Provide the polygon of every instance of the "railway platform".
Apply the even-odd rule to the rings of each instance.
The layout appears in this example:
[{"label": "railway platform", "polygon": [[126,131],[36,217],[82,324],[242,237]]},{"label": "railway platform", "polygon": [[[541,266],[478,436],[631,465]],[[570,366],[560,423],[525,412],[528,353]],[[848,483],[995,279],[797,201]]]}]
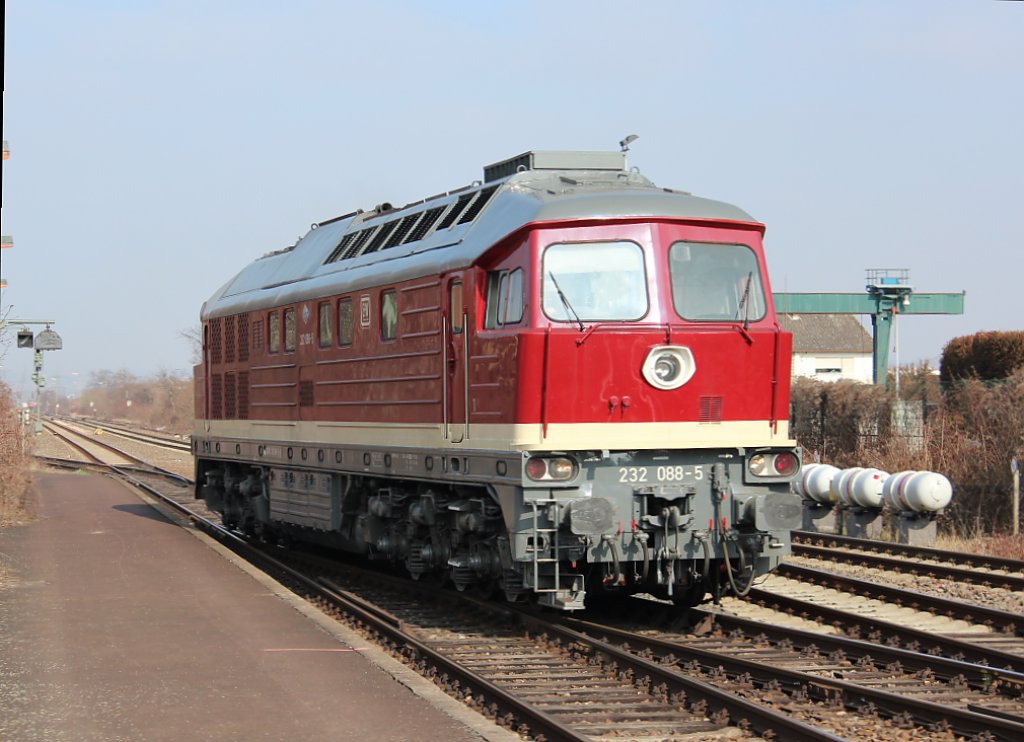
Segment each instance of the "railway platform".
[{"label": "railway platform", "polygon": [[7,741],[184,740],[447,740],[458,742],[518,739],[451,699],[430,683],[330,620],[205,536],[177,525],[118,482],[99,476],[39,473],[36,482],[38,519],[0,532],[0,630],[0,738]]}]

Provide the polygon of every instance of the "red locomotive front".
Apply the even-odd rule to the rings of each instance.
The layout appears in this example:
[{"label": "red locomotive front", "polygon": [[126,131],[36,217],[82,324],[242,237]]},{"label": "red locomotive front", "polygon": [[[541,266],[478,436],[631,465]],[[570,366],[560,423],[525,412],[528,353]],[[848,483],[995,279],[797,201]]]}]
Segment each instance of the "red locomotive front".
[{"label": "red locomotive front", "polygon": [[204,307],[206,361],[197,371],[197,492],[234,526],[310,540],[405,563],[411,574],[444,573],[458,586],[500,585],[510,599],[533,593],[545,604],[581,608],[585,591],[650,592],[689,602],[730,589],[740,594],[789,550],[789,529],[799,517],[799,499],[787,492],[799,465],[788,431],[790,337],[775,323],[759,225],[735,207],[657,188],[606,153],[527,153],[527,165],[482,186],[395,210],[383,209],[326,223],[271,262],[242,272]]}]

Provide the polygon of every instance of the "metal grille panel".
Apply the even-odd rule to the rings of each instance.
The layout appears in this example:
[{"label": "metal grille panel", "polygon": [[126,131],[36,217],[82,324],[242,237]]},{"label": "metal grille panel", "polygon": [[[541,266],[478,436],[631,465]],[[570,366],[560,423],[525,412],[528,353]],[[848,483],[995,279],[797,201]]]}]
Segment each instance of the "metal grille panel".
[{"label": "metal grille panel", "polygon": [[699,419],[701,423],[720,423],[722,420],[722,414],[723,398],[720,396],[702,396],[699,401],[700,406],[699,413]]}]

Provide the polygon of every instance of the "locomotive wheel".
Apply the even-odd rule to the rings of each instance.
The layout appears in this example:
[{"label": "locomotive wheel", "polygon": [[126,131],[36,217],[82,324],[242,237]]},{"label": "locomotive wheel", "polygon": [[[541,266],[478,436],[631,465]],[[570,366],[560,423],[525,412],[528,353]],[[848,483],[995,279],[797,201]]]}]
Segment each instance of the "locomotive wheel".
[{"label": "locomotive wheel", "polygon": [[502,575],[497,582],[499,587],[505,595],[506,601],[514,603],[523,602],[530,593],[524,589],[521,576],[513,570],[504,570]]}]

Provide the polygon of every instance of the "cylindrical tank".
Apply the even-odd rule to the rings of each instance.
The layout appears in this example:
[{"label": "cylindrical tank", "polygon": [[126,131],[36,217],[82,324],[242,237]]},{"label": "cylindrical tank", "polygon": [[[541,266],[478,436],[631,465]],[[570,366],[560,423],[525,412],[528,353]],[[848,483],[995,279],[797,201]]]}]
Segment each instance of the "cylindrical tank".
[{"label": "cylindrical tank", "polygon": [[864,467],[851,467],[840,471],[833,479],[831,485],[831,495],[835,498],[834,502],[847,503],[848,501],[845,493],[849,483],[855,476],[864,470]]},{"label": "cylindrical tank", "polygon": [[833,504],[838,501],[831,495],[831,484],[833,477],[841,471],[835,466],[817,463],[809,463],[804,466],[800,476],[794,483],[796,493],[803,497],[822,504]]},{"label": "cylindrical tank", "polygon": [[893,499],[899,510],[924,513],[937,512],[948,506],[952,497],[952,485],[946,477],[938,473],[927,471],[917,471],[906,478],[902,485],[896,488],[896,493]]},{"label": "cylindrical tank", "polygon": [[889,473],[873,468],[865,468],[858,472],[846,481],[846,487],[840,492],[844,502],[849,506],[873,509],[880,509],[884,503],[882,494],[884,482],[889,478]]},{"label": "cylindrical tank", "polygon": [[893,510],[899,510],[903,509],[899,502],[900,493],[906,482],[911,476],[917,473],[915,470],[906,470],[890,475],[884,482],[882,491],[884,504]]}]

